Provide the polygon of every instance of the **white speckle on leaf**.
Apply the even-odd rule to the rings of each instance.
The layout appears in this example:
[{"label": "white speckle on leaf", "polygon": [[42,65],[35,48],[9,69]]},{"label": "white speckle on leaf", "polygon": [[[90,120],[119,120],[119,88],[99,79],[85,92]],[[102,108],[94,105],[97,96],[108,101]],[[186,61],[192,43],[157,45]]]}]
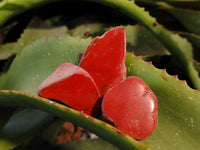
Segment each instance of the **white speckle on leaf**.
[{"label": "white speckle on leaf", "polygon": [[193,100],[193,98],[189,96],[187,97],[191,100]]},{"label": "white speckle on leaf", "polygon": [[51,104],[55,103],[53,101],[49,101],[50,105]]},{"label": "white speckle on leaf", "polygon": [[192,117],[190,119],[192,125],[194,123],[194,119]]}]

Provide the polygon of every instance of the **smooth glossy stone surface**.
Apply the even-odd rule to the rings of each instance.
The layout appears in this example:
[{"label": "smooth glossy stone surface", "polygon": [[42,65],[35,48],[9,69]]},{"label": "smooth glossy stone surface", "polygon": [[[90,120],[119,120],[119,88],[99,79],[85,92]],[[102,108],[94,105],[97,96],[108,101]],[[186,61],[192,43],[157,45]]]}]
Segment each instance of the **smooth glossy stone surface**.
[{"label": "smooth glossy stone surface", "polygon": [[87,48],[84,54],[83,55],[79,65],[86,70],[87,70],[94,80],[102,96],[105,94],[106,90],[118,83],[120,81],[125,79],[126,77],[126,68],[125,64],[126,50],[126,46],[125,29],[120,27],[116,27],[108,31],[103,35],[101,37],[97,37],[93,39]]},{"label": "smooth glossy stone surface", "polygon": [[107,91],[107,92],[104,97],[102,104],[102,111],[104,116],[109,120],[114,123],[117,128],[136,139],[144,139],[151,135],[155,129],[157,124],[158,111],[157,108],[157,99],[155,95],[144,81],[136,77],[128,77],[128,78],[123,81],[122,81]]},{"label": "smooth glossy stone surface", "polygon": [[72,107],[87,114],[91,114],[92,113],[92,109],[94,106],[97,100],[99,99],[100,95],[94,81],[87,71],[86,71],[80,67],[70,63],[63,63],[40,85],[38,92],[40,96],[47,98],[55,99]]}]

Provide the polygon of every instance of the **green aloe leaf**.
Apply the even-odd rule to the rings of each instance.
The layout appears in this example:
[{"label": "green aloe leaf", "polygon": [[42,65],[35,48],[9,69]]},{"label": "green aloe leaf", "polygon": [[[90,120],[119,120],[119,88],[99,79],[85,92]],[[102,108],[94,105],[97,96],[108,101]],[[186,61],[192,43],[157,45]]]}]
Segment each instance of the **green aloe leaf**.
[{"label": "green aloe leaf", "polygon": [[39,18],[38,17],[34,17],[36,18],[33,18],[28,26],[23,32],[17,42],[17,44],[15,48],[15,51],[19,52],[25,47],[42,38],[45,38],[53,36],[61,37],[66,35],[68,30],[66,26],[59,26],[53,27],[47,24]]},{"label": "green aloe leaf", "polygon": [[25,1],[27,0],[16,0],[12,1],[2,0],[0,3],[0,26],[4,25],[5,21],[6,22],[13,17],[26,11],[32,8],[34,8],[40,5],[42,6],[42,5],[46,4],[48,0],[41,0],[37,1],[33,0]]},{"label": "green aloe leaf", "polygon": [[[146,55],[164,55],[169,54],[169,50],[165,48],[165,46],[150,32],[145,28],[142,26],[132,26],[128,25],[130,26],[124,26],[126,30],[127,43],[127,47],[130,52],[130,50],[134,51],[134,54],[138,56],[141,55],[145,56]],[[190,43],[185,39],[180,36],[181,35],[176,34],[172,34],[171,37],[181,48],[181,50],[188,58],[192,58],[193,56],[192,47]]]},{"label": "green aloe leaf", "polygon": [[[170,54],[169,52],[159,40],[150,32],[145,28],[143,26],[137,25],[129,25],[125,26],[120,26],[126,29],[127,46],[127,50],[129,51],[133,51],[136,56],[144,55],[163,55]],[[94,24],[86,24],[78,26],[76,28],[69,30],[69,34],[72,36],[80,36],[85,38],[86,37],[90,36],[94,37],[104,33],[106,31],[114,27],[107,27],[106,29],[104,24],[96,23]],[[174,34],[172,37],[177,43],[181,48],[182,52],[189,58],[193,57],[192,47],[190,43],[184,38],[177,34]]]},{"label": "green aloe leaf", "polygon": [[172,6],[168,5],[165,3],[160,3],[161,8],[162,8],[170,13],[179,21],[185,26],[185,28],[189,30],[190,32],[200,35],[200,27],[199,29],[200,24],[199,19],[200,21],[200,12],[198,10],[194,10],[186,9],[176,8]]},{"label": "green aloe leaf", "polygon": [[200,35],[198,35],[190,33],[180,33],[181,35],[187,37],[188,39],[192,44],[194,48],[193,50],[195,54],[194,57],[194,59],[200,61],[200,43],[199,45],[200,41]]},{"label": "green aloe leaf", "polygon": [[142,26],[136,25],[137,26],[132,26],[128,25],[130,26],[124,26],[126,30],[127,43],[127,47],[128,51],[133,51],[135,55],[139,56],[140,55],[162,55],[169,54],[168,50],[158,41],[154,35],[153,35],[146,29]]},{"label": "green aloe leaf", "polygon": [[[5,89],[13,89],[22,91],[37,95],[37,88],[42,81],[50,74],[54,71],[57,66],[64,62],[78,63],[79,58],[79,54],[83,52],[90,41],[90,39],[81,40],[80,38],[72,38],[68,36],[66,37],[56,37],[44,38],[23,49],[23,51],[17,56],[12,65],[8,73],[7,78],[3,87]],[[44,124],[49,117],[48,114],[38,110],[27,108],[28,109],[23,109],[14,114],[3,127],[0,132],[0,142],[2,146],[2,149],[13,148],[23,142],[22,140],[29,137],[34,132]],[[109,133],[111,137],[114,131],[114,135],[117,134],[121,142],[125,141],[124,144],[115,144],[119,146],[125,146],[125,149],[128,149],[128,147],[138,149],[147,149],[136,141],[129,137],[125,138],[115,131],[113,127],[109,127]],[[98,129],[93,128],[94,125],[90,125],[90,123],[79,122],[81,117],[84,117],[78,112],[78,117],[74,117],[70,112],[64,119],[71,121],[76,124],[85,128],[92,131],[98,135]],[[23,93],[21,98],[13,97],[19,105],[22,97],[25,96],[26,101],[30,104],[25,103],[21,106],[27,107],[35,105],[33,103],[37,104],[37,102],[33,101],[26,97],[28,95]],[[44,105],[51,103],[47,99]],[[106,132],[102,131],[100,135],[102,137]],[[112,143],[114,142],[118,143],[114,136]],[[54,114],[55,110],[52,110],[53,114],[57,116],[63,118],[63,117]],[[3,99],[7,101],[7,98],[3,96],[3,97],[0,96]],[[108,136],[102,138],[109,140],[109,136]],[[41,104],[40,104],[34,108],[40,108]],[[103,126],[105,129],[102,130],[107,130],[107,126]],[[23,71],[26,70],[26,74],[22,74]],[[66,111],[69,109],[64,107],[64,110]],[[105,123],[103,123],[97,124],[101,126]],[[69,120],[72,116],[74,120]],[[36,99],[33,96],[32,99]],[[87,119],[87,115],[85,119]]]},{"label": "green aloe leaf", "polygon": [[[147,82],[157,95],[159,103],[159,122],[158,127],[151,137],[143,141],[152,148],[157,149],[188,149],[197,149],[199,141],[199,135],[198,122],[200,122],[198,117],[199,115],[199,92],[191,89],[184,83],[169,75],[163,71],[155,69],[154,67],[144,62],[140,59],[136,57],[132,56],[127,56],[127,62],[128,70],[130,74],[128,75],[134,75],[138,76]],[[172,49],[172,52],[176,57],[182,64],[184,69],[186,68],[186,71],[198,88],[199,82],[198,77],[198,73],[194,70],[193,63],[188,61],[188,57],[183,53],[182,54],[181,47],[177,46],[176,41],[172,38],[171,34],[164,30],[162,26],[161,26],[145,12],[134,5],[130,2],[124,0],[116,1],[104,0],[97,2],[103,4],[104,1],[106,5],[115,8],[120,8],[121,11],[128,15],[133,19],[135,19],[147,27],[153,33],[170,49]],[[35,69],[31,72],[30,68],[32,67],[32,63],[29,67],[25,62],[25,68],[18,70],[21,72],[17,72],[13,68],[10,74],[15,73],[12,75],[8,75],[8,77],[5,84],[5,88],[10,89],[20,90],[36,95],[37,91],[35,88],[39,83],[42,80],[38,74],[32,74],[37,71],[36,66],[41,69],[39,64],[35,63],[34,54],[31,60]],[[0,24],[4,23],[7,20],[11,17],[35,6],[36,6],[32,1],[29,2],[33,4],[32,6],[26,4],[22,7],[15,2],[17,1],[3,1],[0,5],[1,9],[0,14],[2,13],[4,15],[0,15]],[[22,85],[27,81],[31,81],[28,79],[36,80],[36,84],[32,83],[29,85]],[[20,6],[22,8],[20,12],[18,8],[16,14],[11,9],[9,12],[8,8],[16,8]],[[25,81],[20,77],[20,73],[21,75],[25,70],[29,78],[24,75]],[[53,54],[51,53],[45,53],[46,59]],[[16,97],[16,93],[14,94],[7,94],[15,99]],[[19,82],[13,80],[14,75],[17,75],[17,80],[21,81]],[[46,43],[43,38],[40,42]],[[39,42],[35,45],[33,43],[32,47],[37,46]],[[23,61],[28,62],[24,56]],[[40,2],[36,5],[43,4],[41,0]],[[147,19],[138,18],[142,16]],[[24,48],[28,51],[31,46],[28,48]],[[14,68],[21,68],[16,65]],[[19,4],[23,0],[18,0]],[[76,59],[78,59],[78,55],[76,53]],[[33,84],[33,88],[28,87]],[[45,72],[42,77],[46,76]],[[7,2],[10,2],[5,5],[3,5]],[[20,63],[14,62],[19,65]],[[27,3],[24,0],[23,3]],[[3,97],[4,101],[5,99],[4,95]],[[127,5],[130,4],[130,7]],[[14,82],[14,85],[11,83]],[[72,55],[68,53],[70,56]],[[24,96],[20,97],[20,99]],[[4,103],[8,103],[7,101]],[[137,10],[134,12],[132,11]],[[45,46],[41,47],[44,48]]]},{"label": "green aloe leaf", "polygon": [[0,60],[5,60],[9,58],[11,56],[17,53],[15,48],[16,44],[17,43],[8,43],[4,45],[0,45]]},{"label": "green aloe leaf", "polygon": [[0,45],[0,60],[4,60],[9,58],[9,57],[18,53],[25,47],[31,44],[35,41],[45,37],[56,36],[63,36],[67,34],[67,30],[66,26],[51,27],[41,20],[39,18],[35,17],[21,35],[17,42],[9,43],[3,44],[5,45]]},{"label": "green aloe leaf", "polygon": [[157,3],[164,2],[165,2],[175,7],[184,8],[188,8],[197,9],[197,11],[200,7],[200,1],[198,0],[135,0],[137,4],[138,3],[149,4],[153,4],[153,5]]},{"label": "green aloe leaf", "polygon": [[101,1],[96,1],[96,2],[109,6],[113,8],[118,9],[123,13],[130,17],[131,19],[135,20],[139,23],[140,23],[145,27],[161,41],[163,45],[164,45],[183,67],[183,70],[190,80],[195,89],[200,89],[200,79],[198,73],[195,69],[193,65],[189,60],[188,62],[188,56],[186,56],[182,50],[182,47],[173,39],[174,35],[174,34],[165,29],[165,28],[156,21],[156,19],[150,16],[149,13],[142,8],[136,5],[133,1],[123,0],[114,1],[112,0],[105,0]]},{"label": "green aloe leaf", "polygon": [[[108,141],[116,146],[121,149],[132,150],[148,150],[148,148],[139,142],[135,140],[127,135],[121,132],[112,126],[106,123],[96,119],[83,113],[70,108],[58,103],[40,97],[29,95],[29,94],[16,91],[6,90],[1,90],[0,93],[0,105],[3,106],[17,107],[15,106],[23,107],[27,107],[31,108],[40,109],[50,113],[65,120],[69,121],[90,131],[94,133],[100,137]],[[2,150],[7,149],[8,149],[7,144],[5,147],[1,147]],[[0,145],[2,141],[3,140],[0,140]],[[2,139],[5,140],[7,139]]]},{"label": "green aloe leaf", "polygon": [[[45,38],[53,36],[62,37],[60,36],[65,36],[67,33],[67,28],[66,26],[62,26],[52,27],[48,25],[43,21],[37,17],[33,18],[28,26],[21,35],[17,42],[9,43],[3,44],[5,45],[0,45],[0,60],[5,60],[9,58],[13,55],[15,55],[19,53],[23,48],[29,45],[34,43],[37,39],[38,40],[42,38]],[[0,74],[0,87],[1,89],[6,75],[6,72],[4,72]]]},{"label": "green aloe leaf", "polygon": [[144,80],[150,87],[155,93],[158,99],[158,115],[159,113],[158,121],[158,125],[154,133],[148,138],[143,141],[146,145],[155,150],[178,150],[176,149],[186,150],[190,149],[194,150],[198,150],[200,148],[198,147],[200,140],[200,117],[199,119],[200,113],[200,92],[192,89],[183,81],[178,80],[176,76],[172,76],[168,75],[165,71],[157,69],[152,65],[142,60],[142,59],[131,54],[128,54],[127,57],[126,62],[128,74],[130,76],[136,76]]},{"label": "green aloe leaf", "polygon": [[[72,38],[68,36],[61,37],[59,36],[55,37],[43,38],[24,48],[22,52],[18,55],[11,66],[7,75],[7,77],[4,84],[3,89],[12,89],[21,91],[36,95],[37,95],[37,89],[38,87],[44,79],[54,71],[61,63],[65,62],[78,63],[79,58],[79,54],[83,53],[90,41],[90,39],[81,40],[80,38]],[[22,72],[27,72],[23,75]]]},{"label": "green aloe leaf", "polygon": [[70,31],[69,29],[69,34],[74,37],[79,36],[82,38],[88,38],[90,36],[94,37],[102,34],[106,31],[105,30],[106,25],[101,23],[90,23],[92,24],[87,23],[89,24],[85,24],[77,26],[76,27],[71,29]]},{"label": "green aloe leaf", "polygon": [[[151,34],[148,30],[141,26],[138,25],[134,26],[129,25],[125,26],[120,26],[126,29],[127,46],[127,50],[130,51],[134,51],[134,54],[137,55],[160,55],[169,54],[168,50]],[[109,27],[105,28],[105,26],[106,25],[98,23],[100,24],[87,24],[81,25],[69,31],[69,34],[72,36],[77,36],[86,37],[90,36],[94,37],[104,33],[106,31],[114,27]],[[192,56],[192,54],[191,47],[185,46],[187,47],[187,51],[185,51],[191,58]],[[185,42],[179,42],[182,44],[187,45],[183,43]],[[188,42],[187,44],[190,46],[190,45]]]},{"label": "green aloe leaf", "polygon": [[[68,36],[63,37],[59,36],[55,37],[44,38],[37,41],[31,45],[25,47],[22,51],[16,58],[12,64],[7,74],[6,78],[2,87],[4,89],[10,89],[17,90],[25,92],[32,94],[37,95],[37,89],[41,82],[57,68],[61,63],[66,62],[77,63],[79,59],[79,54],[83,52],[89,43],[90,39],[81,40],[80,38],[72,38]],[[32,130],[38,129],[46,122],[42,121],[47,119],[44,118],[50,118],[49,114],[39,111],[37,117],[38,118],[34,118],[35,114],[35,110],[22,110],[17,112],[9,119],[5,117],[3,123],[8,121],[2,129],[4,130],[3,139],[8,138],[6,132],[13,132],[12,136],[17,138],[18,136],[29,137]],[[23,118],[28,121],[33,123],[30,127],[28,124],[20,119]],[[24,129],[22,128],[14,128],[17,126],[28,126]],[[14,142],[14,146],[22,141],[16,143]],[[9,109],[8,114],[12,114]],[[12,143],[13,139],[9,138]],[[19,132],[15,132],[16,129]]]},{"label": "green aloe leaf", "polygon": [[9,118],[13,113],[13,109],[9,108],[7,108],[0,106],[0,130],[2,128],[9,119]]},{"label": "green aloe leaf", "polygon": [[[131,54],[127,54],[127,59],[126,66],[127,64],[128,75],[133,75],[137,76],[141,78],[150,86],[157,96],[158,100],[159,115],[159,119],[158,125],[154,133],[148,138],[143,141],[146,144],[151,148],[157,150],[169,150],[183,149],[184,150],[191,149],[195,150],[198,149],[199,139],[199,132],[200,134],[199,124],[200,120],[198,116],[200,115],[199,107],[200,103],[200,95],[199,91],[194,90],[188,87],[184,82],[179,80],[175,77],[169,75],[164,71],[157,69],[149,63],[143,61],[142,59]],[[76,120],[77,118],[69,112],[74,112],[78,113],[78,116],[84,118],[84,115],[81,116],[76,110],[68,109],[64,106],[48,100],[19,92],[11,91],[0,91],[0,104],[3,106],[20,106],[38,108],[50,112],[55,115],[72,122],[85,128],[99,135],[100,131],[99,131],[90,123],[85,124],[81,122],[80,118]],[[85,116],[87,121],[92,120],[89,116]],[[70,113],[68,117],[63,118],[63,115],[68,115],[65,113]],[[190,143],[188,144],[182,144],[184,143]]]},{"label": "green aloe leaf", "polygon": [[190,60],[193,64],[196,70],[200,73],[200,62],[199,64],[200,58],[200,43],[199,45],[200,41],[200,36],[195,34],[187,33],[180,33],[181,35],[187,37],[192,44],[194,48],[193,50],[195,55],[194,56],[194,60]]},{"label": "green aloe leaf", "polygon": [[[149,13],[142,8],[138,6],[133,2],[135,1],[123,0],[100,0],[102,1],[96,0],[84,0],[87,2],[92,2],[101,4],[120,11],[139,23],[140,23],[156,36],[170,52],[171,54],[175,56],[178,62],[183,66],[183,70],[190,80],[195,89],[200,89],[200,79],[198,73],[195,69],[193,65],[189,60],[188,62],[188,57],[182,52],[182,48],[175,42],[177,41],[173,39],[173,34],[167,30],[161,25],[157,22],[155,18],[151,17]],[[30,1],[21,0],[7,1],[5,0],[0,3],[0,26],[1,26],[7,21],[11,18],[17,15],[37,6],[41,6],[48,3],[55,2],[55,0],[37,0],[39,1],[29,0]]]},{"label": "green aloe leaf", "polygon": [[[50,121],[52,117],[47,113],[43,111],[27,108],[26,109],[18,110],[13,114],[1,129],[0,132],[0,146],[1,144],[0,150],[12,149],[19,145],[23,143],[29,142],[29,141],[35,134],[35,133],[39,132],[39,128],[40,130],[46,123]],[[11,115],[7,113],[9,109],[7,107],[3,109],[5,110],[7,115]],[[13,113],[13,110],[11,110],[11,113]]]}]

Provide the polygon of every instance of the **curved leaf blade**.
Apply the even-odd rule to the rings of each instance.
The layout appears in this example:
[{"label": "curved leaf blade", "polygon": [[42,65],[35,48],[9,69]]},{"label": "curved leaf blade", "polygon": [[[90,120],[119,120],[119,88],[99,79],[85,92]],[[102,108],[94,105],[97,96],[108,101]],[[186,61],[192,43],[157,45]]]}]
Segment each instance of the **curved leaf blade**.
[{"label": "curved leaf blade", "polygon": [[[11,89],[26,92],[37,96],[37,89],[43,80],[55,70],[58,66],[64,62],[77,63],[79,59],[79,55],[83,52],[89,43],[91,39],[87,39],[73,38],[66,36],[62,37],[58,36],[58,37],[43,38],[24,48],[20,54],[16,57],[13,63],[10,68],[4,83],[3,89]],[[25,74],[22,73],[25,72]]]},{"label": "curved leaf blade", "polygon": [[16,50],[14,48],[16,45],[16,43],[8,43],[4,45],[0,45],[0,62],[2,60],[6,60],[7,59],[12,55],[16,54]]},{"label": "curved leaf blade", "polygon": [[[0,133],[0,145],[1,145],[0,149],[3,150],[8,149],[12,149],[14,148],[18,145],[22,143],[25,143],[29,141],[35,133],[37,133],[41,127],[51,120],[52,116],[45,112],[40,110],[30,109],[27,108],[20,111],[15,112],[9,119],[7,123],[1,128]],[[11,108],[6,107],[5,109],[7,115],[7,110]],[[13,111],[12,109],[11,112]]]},{"label": "curved leaf blade", "polygon": [[162,6],[161,4],[161,8],[162,8],[169,12],[170,13],[179,21],[184,25],[186,29],[193,33],[200,35],[200,28],[199,30],[200,22],[197,20],[200,20],[200,12],[197,10],[192,10],[177,8],[174,7],[169,5],[165,6],[167,5]]},{"label": "curved leaf blade", "polygon": [[94,118],[81,112],[75,110],[63,105],[50,100],[20,92],[16,91],[6,90],[1,90],[0,93],[0,105],[2,106],[17,107],[15,106],[22,107],[27,107],[36,109],[40,109],[47,112],[51,113],[51,114],[73,123],[84,128],[102,138],[108,141],[114,145],[121,149],[132,150],[148,150],[148,148],[132,138],[110,125]]},{"label": "curved leaf blade", "polygon": [[[122,26],[125,27],[127,34],[126,33],[127,39],[127,47],[129,50],[133,50],[135,55],[137,56],[142,55],[161,55],[170,54],[168,49],[166,49],[162,43],[150,32],[145,28],[142,26],[133,26],[127,25],[129,26]],[[185,39],[180,36],[181,35],[176,34],[172,34],[171,37],[177,44],[181,49],[181,50],[188,58],[192,58],[193,56],[192,47],[190,43]]]},{"label": "curved leaf blade", "polygon": [[[199,102],[200,96],[200,92],[196,90],[191,89],[185,82],[178,80],[176,76],[172,76],[168,75],[165,71],[157,69],[149,63],[143,61],[142,59],[131,54],[128,54],[126,60],[128,75],[131,76],[136,76],[142,79],[147,83],[157,96],[158,100],[158,125],[154,133],[148,138],[144,140],[144,143],[148,145],[151,148],[157,150],[174,150],[179,149],[186,150],[191,149],[195,150],[199,149],[198,147],[200,140],[200,127],[199,129],[200,121],[200,100]],[[183,144],[187,142],[189,144]]]},{"label": "curved leaf blade", "polygon": [[[135,1],[121,0],[100,0],[102,1],[96,0],[84,0],[86,1],[93,2],[108,6],[109,7],[117,9],[128,16],[132,19],[142,24],[157,37],[170,52],[173,56],[174,55],[181,65],[184,65],[183,70],[191,81],[192,85],[197,89],[200,89],[200,79],[198,73],[195,69],[192,63],[188,60],[187,56],[183,53],[180,46],[176,42],[173,38],[173,34],[165,29],[164,27],[157,22],[155,18],[151,17],[148,12],[147,12],[142,8],[138,6],[133,2]],[[4,16],[0,18],[0,26],[4,24],[5,22],[11,18],[16,15],[24,12],[30,9],[40,5],[40,6],[51,2],[54,2],[56,0],[52,0],[48,2],[46,1],[48,0],[44,0],[32,1],[34,0],[27,1],[23,0],[13,1],[6,1],[6,0],[0,3],[0,16]],[[20,11],[15,12],[15,9]],[[10,10],[7,8],[11,8]]]},{"label": "curved leaf blade", "polygon": [[26,11],[32,8],[36,7],[40,5],[41,6],[47,3],[48,0],[41,0],[37,1],[33,0],[29,0],[27,4],[27,1],[25,0],[18,0],[12,1],[2,0],[4,1],[0,2],[0,26],[1,26],[6,22],[13,17]]},{"label": "curved leaf blade", "polygon": [[144,8],[142,8],[136,5],[133,1],[123,0],[114,1],[112,0],[104,0],[100,1],[94,0],[96,2],[113,8],[118,9],[123,13],[130,17],[132,19],[140,23],[145,27],[161,41],[162,43],[170,52],[177,60],[183,66],[183,70],[190,80],[195,89],[200,89],[200,79],[198,73],[195,69],[193,65],[189,60],[188,62],[188,56],[186,56],[182,50],[182,48],[174,39],[174,34],[165,29],[165,28],[156,21],[156,19],[151,16],[150,16],[149,12],[145,11]]},{"label": "curved leaf blade", "polygon": [[47,24],[39,18],[38,17],[34,17],[30,22],[28,26],[23,32],[20,36],[20,37],[17,41],[17,43],[15,47],[15,51],[18,52],[19,52],[25,47],[29,45],[42,38],[47,38],[53,36],[62,37],[66,35],[68,30],[66,26],[61,26],[53,27]]},{"label": "curved leaf blade", "polygon": [[[81,40],[80,38],[72,38],[68,36],[63,37],[59,36],[55,37],[43,38],[24,48],[20,54],[16,57],[11,66],[4,82],[3,89],[11,89],[18,90],[32,94],[37,95],[37,88],[46,77],[54,71],[54,69],[62,63],[65,62],[77,63],[79,59],[79,54],[83,52],[89,43],[90,39]],[[47,122],[49,121],[51,116],[47,113],[35,110],[31,110],[27,111],[21,110],[13,115],[10,119],[6,118],[4,120],[4,127],[0,130],[1,139],[8,141],[10,141],[8,145],[14,147],[24,141],[22,140],[16,141],[17,137],[24,137],[28,138],[33,135],[31,130],[35,131],[43,126]],[[27,128],[15,128],[17,125],[22,127],[27,125]],[[12,132],[14,139],[9,136],[9,132]],[[37,117],[33,120],[35,113],[38,113]],[[21,121],[21,118],[25,119],[25,121]],[[27,124],[26,122],[31,122],[31,124]],[[6,124],[5,123],[8,120]]]}]

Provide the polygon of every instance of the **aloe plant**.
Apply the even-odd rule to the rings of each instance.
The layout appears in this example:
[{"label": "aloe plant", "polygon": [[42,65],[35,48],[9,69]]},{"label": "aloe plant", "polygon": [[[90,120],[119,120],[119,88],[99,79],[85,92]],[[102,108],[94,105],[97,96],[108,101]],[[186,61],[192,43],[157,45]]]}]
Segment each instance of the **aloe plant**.
[{"label": "aloe plant", "polygon": [[[134,149],[139,150],[152,149],[159,150],[164,149],[169,150],[181,149],[185,150],[190,149],[198,149],[198,144],[200,141],[199,117],[200,95],[199,91],[194,89],[200,89],[200,80],[198,75],[200,70],[199,45],[200,38],[198,27],[199,11],[198,2],[194,1],[149,1],[107,0],[77,0],[76,4],[81,4],[86,3],[86,6],[101,7],[118,12],[118,19],[117,24],[121,24],[126,29],[127,47],[127,51],[133,53],[128,53],[126,59],[126,64],[128,76],[136,76],[142,79],[146,82],[156,95],[158,99],[158,126],[151,136],[141,141],[137,141],[99,118],[94,118],[57,102],[39,97],[37,91],[41,82],[59,66],[62,62],[69,62],[77,65],[79,63],[81,54],[83,53],[93,37],[99,36],[116,24],[115,21],[111,22],[86,23],[82,20],[90,20],[91,18],[86,15],[82,18],[78,16],[70,21],[78,24],[69,26],[60,19],[61,14],[54,14],[57,16],[43,21],[36,17],[30,21],[26,21],[27,27],[24,27],[23,22],[20,18],[22,16],[32,17],[36,13],[49,4],[74,4],[74,2],[65,0],[40,0],[36,1],[16,0],[10,1],[4,0],[0,2],[0,22],[2,37],[0,41],[0,61],[1,65],[0,84],[0,150],[19,148],[28,149],[39,145],[34,145],[35,137],[41,137],[41,133],[45,137],[46,147],[54,149],[76,149],[78,145],[89,145],[93,143],[99,144],[106,149]],[[102,139],[97,140],[87,139],[80,142],[70,142],[64,145],[55,145],[55,141],[58,135],[61,124],[56,125],[56,127],[52,128],[55,116],[61,121],[65,120],[69,121],[97,135]],[[15,41],[7,42],[15,29],[17,25],[22,28],[23,32],[15,38]],[[133,25],[125,25],[120,21],[121,18],[120,13],[128,17],[127,24]],[[45,126],[50,126],[50,132],[45,130]],[[181,28],[172,26],[178,22]],[[169,75],[166,71],[165,66],[172,75]],[[164,16],[168,22],[162,21]],[[176,30],[178,32],[173,32],[168,29]],[[87,146],[81,149],[89,149]],[[145,6],[148,11],[143,10]],[[182,79],[187,81],[181,81],[178,77]],[[190,83],[190,88],[186,82]],[[149,14],[156,15],[153,17]]]}]

